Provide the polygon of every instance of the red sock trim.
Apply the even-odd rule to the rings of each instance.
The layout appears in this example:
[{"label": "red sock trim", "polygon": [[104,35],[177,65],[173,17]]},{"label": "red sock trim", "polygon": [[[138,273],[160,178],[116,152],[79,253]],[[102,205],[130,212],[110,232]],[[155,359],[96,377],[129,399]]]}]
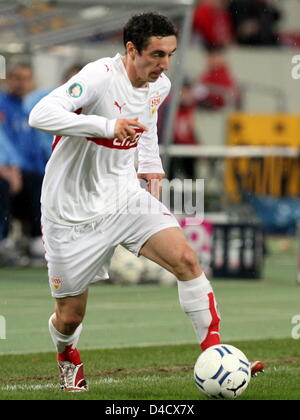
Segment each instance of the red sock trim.
[{"label": "red sock trim", "polygon": [[58,353],[57,358],[58,361],[61,362],[69,362],[75,365],[78,365],[82,363],[79,351],[77,349],[73,349],[72,346],[73,345],[70,345],[66,347],[64,352],[62,353]]},{"label": "red sock trim", "polygon": [[[208,333],[205,339],[201,344],[202,351],[205,351],[206,349],[215,345],[221,344],[219,331],[220,333],[220,319],[217,312],[215,304],[215,298],[213,293],[209,293],[211,294],[208,294],[209,302],[209,308],[212,318],[211,324],[210,325],[208,329]],[[214,333],[219,333],[217,334]]]}]

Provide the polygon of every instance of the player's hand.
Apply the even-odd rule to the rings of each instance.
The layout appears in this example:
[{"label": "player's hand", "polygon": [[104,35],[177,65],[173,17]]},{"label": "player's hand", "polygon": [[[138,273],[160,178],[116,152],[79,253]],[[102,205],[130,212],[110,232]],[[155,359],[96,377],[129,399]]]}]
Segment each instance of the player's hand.
[{"label": "player's hand", "polygon": [[136,130],[135,129],[137,128],[143,131],[148,131],[148,128],[142,124],[138,121],[138,117],[133,119],[119,119],[116,121],[115,130],[115,136],[120,140],[122,140],[128,137],[132,137],[136,134]]},{"label": "player's hand", "polygon": [[148,192],[152,195],[158,200],[160,200],[161,193],[162,189],[161,181],[165,176],[165,174],[158,174],[154,173],[152,174],[138,174],[138,178],[141,179],[145,180],[147,183],[147,188]]}]

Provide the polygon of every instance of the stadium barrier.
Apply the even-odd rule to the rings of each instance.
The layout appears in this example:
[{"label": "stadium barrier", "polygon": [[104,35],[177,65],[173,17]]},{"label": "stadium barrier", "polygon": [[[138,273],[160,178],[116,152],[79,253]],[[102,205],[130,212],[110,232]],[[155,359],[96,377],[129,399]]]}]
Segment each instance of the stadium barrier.
[{"label": "stadium barrier", "polygon": [[217,278],[232,279],[259,279],[263,277],[264,258],[265,240],[262,226],[258,223],[237,223],[209,221],[209,217],[205,222],[198,218],[194,218],[193,223],[190,223],[191,217],[183,217],[178,219],[186,238],[193,249],[196,253],[203,269],[207,275]]},{"label": "stadium barrier", "polygon": [[214,278],[224,278],[259,279],[263,276],[264,252],[264,236],[262,227],[258,224],[231,224],[215,224],[214,228],[212,254],[212,274]]}]

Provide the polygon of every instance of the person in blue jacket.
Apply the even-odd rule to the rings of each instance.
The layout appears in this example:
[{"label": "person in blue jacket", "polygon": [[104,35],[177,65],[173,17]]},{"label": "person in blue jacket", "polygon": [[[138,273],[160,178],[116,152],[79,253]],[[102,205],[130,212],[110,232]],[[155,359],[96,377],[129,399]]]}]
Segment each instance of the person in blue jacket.
[{"label": "person in blue jacket", "polygon": [[[39,130],[34,129],[35,133],[35,137],[41,148],[43,152],[43,156],[46,162],[49,159],[52,153],[52,148],[53,136]],[[50,89],[42,89],[36,90],[30,93],[26,97],[24,100],[24,107],[25,111],[29,114],[37,103],[44,97],[48,95],[52,90],[53,92],[54,87]]]},{"label": "person in blue jacket", "polygon": [[[8,71],[6,82],[6,91],[0,95],[0,165],[3,169],[0,171],[1,189],[0,231],[4,240],[7,234],[11,215],[28,222],[30,239],[29,249],[33,257],[42,256],[44,252],[42,244],[40,224],[40,201],[41,189],[47,157],[34,129],[28,126],[28,114],[24,105],[24,98],[33,90],[33,71],[30,65],[26,63],[14,64]],[[15,189],[13,179],[19,179],[19,186]],[[6,205],[9,209],[9,217],[7,211]]]},{"label": "person in blue jacket", "polygon": [[8,223],[10,216],[10,195],[20,193],[22,183],[21,180],[21,176],[19,168],[20,164],[18,154],[14,148],[9,142],[2,128],[0,126],[0,245],[7,236],[9,227]]}]

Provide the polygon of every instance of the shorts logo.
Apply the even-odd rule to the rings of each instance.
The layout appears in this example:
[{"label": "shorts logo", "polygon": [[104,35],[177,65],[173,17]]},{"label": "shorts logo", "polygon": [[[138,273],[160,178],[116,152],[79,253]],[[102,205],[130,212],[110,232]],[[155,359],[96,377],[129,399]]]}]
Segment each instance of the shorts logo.
[{"label": "shorts logo", "polygon": [[74,83],[69,87],[68,92],[69,96],[76,99],[77,98],[81,97],[83,93],[83,86],[78,83]]},{"label": "shorts logo", "polygon": [[62,279],[58,278],[51,278],[51,283],[53,287],[55,290],[59,290],[61,287],[63,283]]}]

